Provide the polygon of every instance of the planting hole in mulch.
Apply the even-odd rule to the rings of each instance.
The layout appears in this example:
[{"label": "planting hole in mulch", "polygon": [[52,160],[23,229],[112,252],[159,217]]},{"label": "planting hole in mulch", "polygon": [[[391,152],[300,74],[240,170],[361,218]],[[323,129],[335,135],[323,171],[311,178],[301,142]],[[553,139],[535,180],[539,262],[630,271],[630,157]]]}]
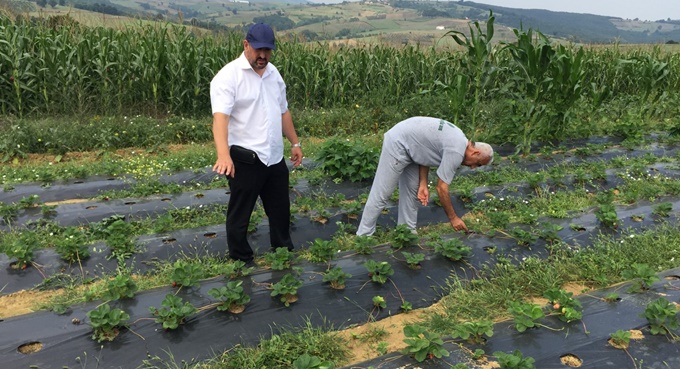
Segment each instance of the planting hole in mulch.
[{"label": "planting hole in mulch", "polygon": [[37,352],[41,350],[43,346],[43,344],[39,342],[31,342],[24,344],[20,345],[17,349],[17,351],[23,354],[31,354]]},{"label": "planting hole in mulch", "polygon": [[493,193],[489,192],[485,192],[484,196],[487,198],[495,198],[495,195]]},{"label": "planting hole in mulch", "polygon": [[72,183],[77,184],[81,184],[85,182],[83,181],[81,181],[77,180],[79,181],[75,181]]},{"label": "planting hole in mulch", "polygon": [[203,198],[204,196],[205,195],[201,193],[198,193],[194,196],[197,198]]},{"label": "planting hole in mulch", "polygon": [[168,202],[172,200],[169,198],[161,198],[161,201]]},{"label": "planting hole in mulch", "polygon": [[560,360],[562,364],[570,367],[581,367],[583,363],[583,361],[575,355],[573,354],[565,354],[560,357]]},{"label": "planting hole in mulch", "polygon": [[137,203],[133,201],[128,201],[130,202],[125,202],[124,205],[133,205]]},{"label": "planting hole in mulch", "polygon": [[486,252],[492,254],[496,251],[496,247],[494,246],[484,246],[483,249]]},{"label": "planting hole in mulch", "polygon": [[170,244],[176,242],[176,239],[174,238],[165,238],[167,239],[163,239],[162,242],[164,244]]},{"label": "planting hole in mulch", "polygon": [[668,275],[670,276],[665,276],[664,279],[669,280],[680,280],[680,276],[674,275]]},{"label": "planting hole in mulch", "polygon": [[215,232],[209,232],[204,234],[204,237],[209,238],[216,238],[217,236]]},{"label": "planting hole in mulch", "polygon": [[112,181],[116,179],[112,177],[111,177],[110,177],[105,180]]},{"label": "planting hole in mulch", "polygon": [[88,207],[87,205],[86,210],[93,210],[97,208],[97,206],[93,205],[89,206]]}]

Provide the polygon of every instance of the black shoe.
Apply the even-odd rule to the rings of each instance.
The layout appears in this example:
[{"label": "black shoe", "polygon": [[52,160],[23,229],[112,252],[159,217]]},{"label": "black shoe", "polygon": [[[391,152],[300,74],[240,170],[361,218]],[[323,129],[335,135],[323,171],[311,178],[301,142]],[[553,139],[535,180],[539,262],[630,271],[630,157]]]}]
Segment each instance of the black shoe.
[{"label": "black shoe", "polygon": [[256,268],[257,266],[257,265],[254,260],[255,259],[251,259],[243,262],[245,262],[244,268]]}]

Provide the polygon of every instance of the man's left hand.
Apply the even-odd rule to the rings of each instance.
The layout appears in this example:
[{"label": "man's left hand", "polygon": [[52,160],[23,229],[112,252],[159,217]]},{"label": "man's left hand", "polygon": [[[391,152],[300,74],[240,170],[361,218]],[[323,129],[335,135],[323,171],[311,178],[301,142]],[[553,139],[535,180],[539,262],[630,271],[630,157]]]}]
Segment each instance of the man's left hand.
[{"label": "man's left hand", "polygon": [[292,148],[291,149],[291,156],[290,160],[293,162],[293,166],[298,166],[301,164],[303,156],[302,151],[300,147],[294,147]]},{"label": "man's left hand", "polygon": [[420,186],[418,190],[418,192],[417,196],[419,200],[423,206],[426,206],[429,200],[429,190],[427,186]]}]

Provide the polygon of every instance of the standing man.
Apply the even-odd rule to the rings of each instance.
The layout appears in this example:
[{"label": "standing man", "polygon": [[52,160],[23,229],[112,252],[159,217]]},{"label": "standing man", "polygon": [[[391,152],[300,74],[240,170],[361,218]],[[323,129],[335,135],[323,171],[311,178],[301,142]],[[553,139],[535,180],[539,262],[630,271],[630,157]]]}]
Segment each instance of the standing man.
[{"label": "standing man", "polygon": [[252,264],[254,253],[247,240],[247,231],[250,218],[258,197],[261,199],[270,224],[270,242],[272,248],[285,247],[292,251],[293,245],[290,234],[289,172],[283,157],[283,134],[292,143],[291,160],[296,167],[301,163],[303,155],[288,106],[286,95],[286,86],[277,68],[268,62],[276,48],[274,32],[268,25],[260,23],[250,27],[243,42],[244,50],[240,57],[230,62],[219,71],[211,82],[210,88],[213,117],[213,132],[217,155],[213,171],[227,176],[231,191],[226,218],[227,242],[230,258]]},{"label": "standing man", "polygon": [[394,190],[399,186],[398,224],[405,224],[415,232],[418,212],[418,202],[425,206],[429,200],[428,177],[429,167],[438,165],[437,174],[438,178],[437,193],[451,225],[456,231],[461,230],[468,231],[465,223],[456,213],[451,203],[449,191],[449,186],[459,166],[463,165],[473,168],[490,164],[493,160],[493,148],[486,143],[469,141],[460,129],[451,123],[441,119],[428,117],[412,117],[397,124],[385,133],[381,154],[371,190],[356,235],[365,236],[371,235],[375,232],[377,219]]}]

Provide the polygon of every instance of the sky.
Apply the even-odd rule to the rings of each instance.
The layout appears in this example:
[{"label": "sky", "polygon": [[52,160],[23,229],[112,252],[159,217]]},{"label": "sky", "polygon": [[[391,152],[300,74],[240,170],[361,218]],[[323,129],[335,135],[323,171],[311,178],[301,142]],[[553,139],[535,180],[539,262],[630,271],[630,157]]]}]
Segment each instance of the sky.
[{"label": "sky", "polygon": [[472,0],[479,3],[513,8],[536,9],[545,9],[553,11],[560,11],[576,13],[585,13],[618,17],[626,19],[655,20],[670,18],[676,20],[680,20],[680,0]]}]

